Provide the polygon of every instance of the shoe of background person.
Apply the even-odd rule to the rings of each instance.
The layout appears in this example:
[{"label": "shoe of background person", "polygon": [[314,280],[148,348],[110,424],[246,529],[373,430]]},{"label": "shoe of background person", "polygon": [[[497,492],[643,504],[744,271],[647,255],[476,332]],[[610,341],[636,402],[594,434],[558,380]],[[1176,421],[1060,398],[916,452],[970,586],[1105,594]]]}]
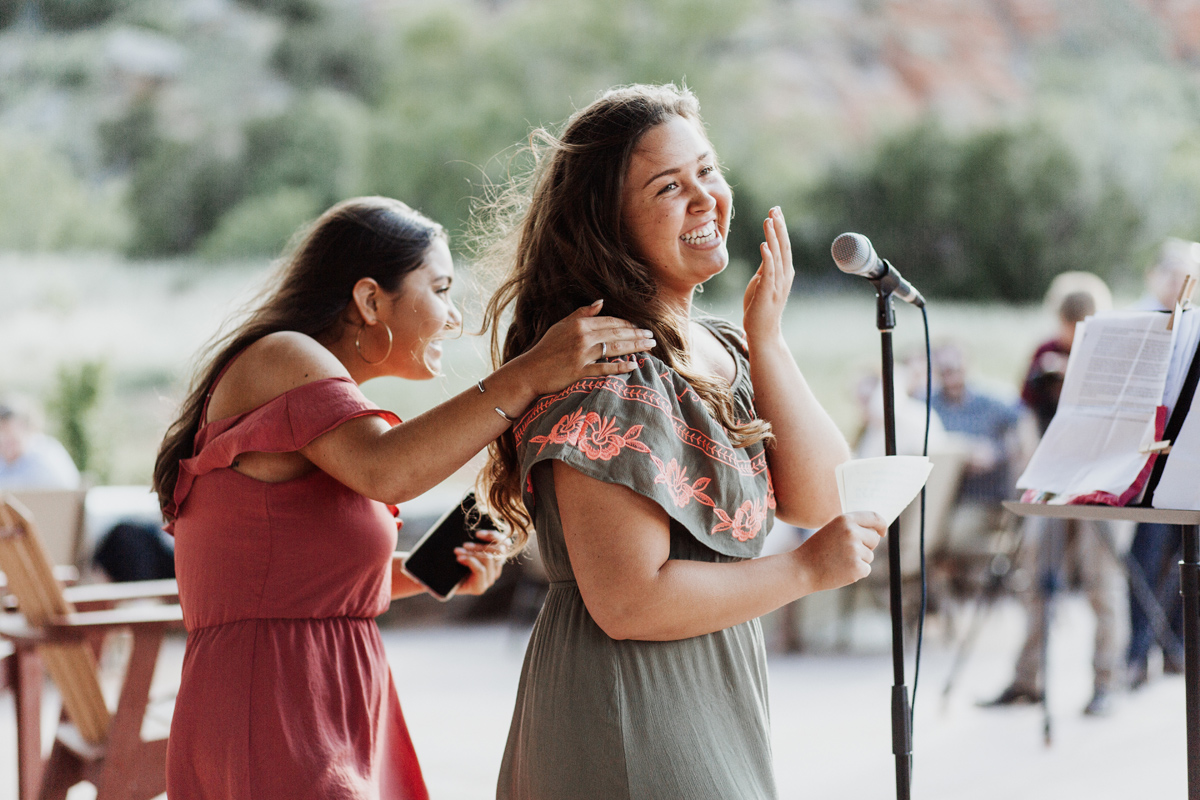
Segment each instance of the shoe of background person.
[{"label": "shoe of background person", "polygon": [[981,701],[977,705],[983,708],[1001,707],[1015,705],[1030,705],[1042,702],[1042,693],[1015,685],[1010,685],[997,697],[989,701]]},{"label": "shoe of background person", "polygon": [[1083,714],[1087,716],[1100,717],[1109,716],[1113,710],[1113,706],[1111,697],[1108,691],[1102,688],[1097,688],[1094,693],[1093,696],[1083,711]]},{"label": "shoe of background person", "polygon": [[1133,692],[1139,689],[1147,683],[1149,678],[1147,661],[1142,661],[1128,664],[1126,668],[1126,674],[1128,689]]},{"label": "shoe of background person", "polygon": [[1164,675],[1176,675],[1183,674],[1185,670],[1185,665],[1184,658],[1181,653],[1180,655],[1165,655],[1163,661],[1162,671]]}]

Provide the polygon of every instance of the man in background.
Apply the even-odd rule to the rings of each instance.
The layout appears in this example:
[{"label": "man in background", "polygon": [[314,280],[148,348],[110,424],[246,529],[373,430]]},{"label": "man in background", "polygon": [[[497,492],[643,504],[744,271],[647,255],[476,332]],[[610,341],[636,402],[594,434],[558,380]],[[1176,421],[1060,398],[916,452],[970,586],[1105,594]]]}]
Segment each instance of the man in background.
[{"label": "man in background", "polygon": [[[1024,519],[1024,535],[1018,558],[1021,568],[1031,577],[1029,588],[1023,594],[1027,623],[1026,636],[1009,686],[997,697],[980,705],[994,707],[1043,702],[1045,697],[1045,668],[1051,602],[1055,594],[1065,588],[1065,577],[1073,566],[1097,620],[1093,660],[1093,693],[1083,713],[1090,716],[1104,716],[1112,712],[1112,693],[1118,681],[1121,660],[1117,612],[1124,601],[1125,578],[1116,553],[1115,532],[1111,523],[1093,520],[1064,520],[1033,517]],[[1022,390],[1022,399],[1037,418],[1040,432],[1044,434],[1058,406],[1066,364],[1075,336],[1076,324],[1099,310],[1111,308],[1111,296],[1100,279],[1089,273],[1065,273],[1050,289],[1058,319],[1058,334],[1035,350]],[[1102,292],[1089,289],[1094,282],[1103,288]]]},{"label": "man in background", "polygon": [[966,457],[958,495],[948,528],[951,548],[967,539],[1000,529],[1004,512],[1001,502],[1013,494],[1013,465],[1019,448],[1017,432],[1020,414],[1015,402],[1008,402],[968,383],[965,355],[957,344],[947,343],[933,351],[933,366],[936,388],[931,403],[947,432],[957,434],[957,440],[966,446]]},{"label": "man in background", "polygon": [[57,489],[77,489],[80,484],[80,473],[64,446],[56,439],[42,432],[41,415],[31,402],[22,397],[10,396],[0,400],[0,490]]}]

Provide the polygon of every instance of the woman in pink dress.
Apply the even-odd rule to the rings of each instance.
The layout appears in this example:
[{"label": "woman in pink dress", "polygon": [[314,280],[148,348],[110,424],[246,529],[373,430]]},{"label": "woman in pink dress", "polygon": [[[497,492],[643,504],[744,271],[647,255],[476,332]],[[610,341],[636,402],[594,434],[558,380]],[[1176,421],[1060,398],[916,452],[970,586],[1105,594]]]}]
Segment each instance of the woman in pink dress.
[{"label": "woman in pink dress", "polygon": [[[460,332],[462,319],[449,297],[454,271],[444,229],[395,199],[359,198],[336,205],[316,221],[256,308],[206,352],[189,395],[160,448],[153,482],[176,542],[176,566],[188,640],[168,751],[168,793],[172,799],[427,798],[375,621],[393,599],[425,591],[399,568],[396,507],[440,483],[499,435],[537,396],[561,389],[581,376],[627,373],[633,364],[597,360],[650,348],[650,334],[621,320],[599,316],[599,303],[582,309],[548,331],[539,345],[454,398],[407,422],[367,401],[357,386],[378,376],[425,380],[440,373],[442,339]],[[457,558],[472,571],[459,592],[476,595],[492,585],[504,560],[503,545],[466,544]]]}]

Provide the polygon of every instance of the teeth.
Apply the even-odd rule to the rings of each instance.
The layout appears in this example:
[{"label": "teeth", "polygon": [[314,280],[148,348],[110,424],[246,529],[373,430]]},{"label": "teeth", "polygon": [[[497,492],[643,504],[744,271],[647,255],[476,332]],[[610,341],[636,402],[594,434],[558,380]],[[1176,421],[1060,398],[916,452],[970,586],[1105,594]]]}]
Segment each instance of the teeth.
[{"label": "teeth", "polygon": [[690,244],[700,244],[709,242],[717,237],[717,227],[715,221],[710,222],[698,229],[680,237],[681,240]]}]

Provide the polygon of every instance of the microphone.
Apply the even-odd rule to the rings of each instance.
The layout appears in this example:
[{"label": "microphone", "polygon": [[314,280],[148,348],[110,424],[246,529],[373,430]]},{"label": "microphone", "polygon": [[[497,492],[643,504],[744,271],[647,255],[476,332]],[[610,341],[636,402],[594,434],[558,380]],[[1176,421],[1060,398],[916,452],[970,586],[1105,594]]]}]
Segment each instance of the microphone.
[{"label": "microphone", "polygon": [[831,250],[833,259],[840,270],[846,273],[864,277],[876,283],[881,294],[892,293],[901,299],[918,307],[924,307],[925,301],[919,292],[887,261],[879,258],[868,238],[860,234],[847,232],[840,235],[834,240]]}]

